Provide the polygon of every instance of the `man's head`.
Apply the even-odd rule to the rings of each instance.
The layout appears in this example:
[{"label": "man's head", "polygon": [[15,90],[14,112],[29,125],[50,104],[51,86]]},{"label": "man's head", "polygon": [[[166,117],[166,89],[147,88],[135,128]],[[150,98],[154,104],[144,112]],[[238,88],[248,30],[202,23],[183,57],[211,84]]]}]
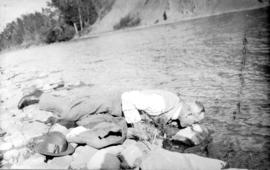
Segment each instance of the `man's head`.
[{"label": "man's head", "polygon": [[204,117],[205,111],[204,107],[201,102],[195,101],[187,103],[183,103],[182,108],[180,111],[179,120],[182,127],[184,127],[192,125],[192,124],[200,122]]}]

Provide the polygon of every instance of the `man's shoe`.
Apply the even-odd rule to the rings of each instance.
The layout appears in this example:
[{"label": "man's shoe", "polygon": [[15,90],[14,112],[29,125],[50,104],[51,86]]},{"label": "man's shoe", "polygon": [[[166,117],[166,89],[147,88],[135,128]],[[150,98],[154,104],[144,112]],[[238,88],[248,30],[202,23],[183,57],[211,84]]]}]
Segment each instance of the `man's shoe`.
[{"label": "man's shoe", "polygon": [[39,101],[40,96],[44,93],[41,90],[35,89],[33,92],[23,97],[22,98],[19,102],[17,107],[19,108],[17,109],[22,109],[27,106],[38,103]]}]

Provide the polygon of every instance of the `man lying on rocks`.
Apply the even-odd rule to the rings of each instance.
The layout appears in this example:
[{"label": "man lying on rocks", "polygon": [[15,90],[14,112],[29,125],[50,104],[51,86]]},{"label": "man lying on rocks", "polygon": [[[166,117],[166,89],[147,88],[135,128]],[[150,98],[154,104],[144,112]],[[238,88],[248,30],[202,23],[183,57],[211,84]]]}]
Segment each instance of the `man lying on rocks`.
[{"label": "man lying on rocks", "polygon": [[167,139],[179,141],[183,144],[188,143],[192,146],[200,144],[208,135],[207,131],[198,124],[204,117],[205,111],[203,105],[199,102],[185,102],[172,92],[161,90],[152,90],[120,91],[108,89],[96,89],[92,87],[87,89],[79,88],[69,91],[54,91],[47,93],[37,90],[22,98],[17,106],[20,110],[31,104],[38,103],[40,109],[54,113],[54,118],[50,118],[43,123],[53,124],[47,134],[36,138],[28,144],[31,148],[35,148],[35,151],[52,159],[44,162],[42,157],[36,165],[37,155],[31,157],[17,166],[13,166],[13,168],[24,168],[29,167],[38,169],[42,167],[46,167],[50,169],[57,167],[63,169],[63,164],[67,165],[74,169],[86,168],[91,169],[130,169],[139,168],[143,170],[170,169],[174,170],[179,169],[210,170],[220,169],[225,166],[225,162],[192,154],[183,154],[182,151],[174,152],[168,151],[166,147],[159,145]]},{"label": "man lying on rocks", "polygon": [[[53,123],[57,122],[68,127],[83,126],[87,125],[92,126],[96,125],[89,125],[89,121],[100,122],[108,120],[109,115],[116,117],[122,117],[122,113],[125,120],[130,127],[127,136],[145,140],[155,140],[156,136],[163,131],[162,135],[172,137],[172,139],[193,145],[199,145],[208,135],[207,129],[201,127],[198,123],[204,118],[205,110],[203,105],[199,101],[186,102],[181,99],[175,94],[171,92],[163,90],[144,90],[128,91],[123,93],[113,90],[92,90],[88,95],[84,94],[80,98],[75,97],[55,95],[50,93],[44,93],[39,90],[37,90],[32,93],[22,98],[17,107],[21,109],[29,104],[38,103],[41,110],[45,110],[55,113],[58,119],[49,119],[47,123]],[[93,115],[95,115],[95,120],[93,119]],[[175,128],[166,128],[168,127],[177,127]],[[120,119],[116,121],[121,122]],[[150,124],[154,126],[149,126]]]}]

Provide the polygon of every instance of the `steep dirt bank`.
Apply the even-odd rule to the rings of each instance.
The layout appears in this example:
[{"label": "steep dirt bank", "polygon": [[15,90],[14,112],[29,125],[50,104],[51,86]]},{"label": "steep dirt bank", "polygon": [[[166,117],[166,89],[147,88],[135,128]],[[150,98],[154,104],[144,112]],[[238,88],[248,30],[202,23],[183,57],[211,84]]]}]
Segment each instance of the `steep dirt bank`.
[{"label": "steep dirt bank", "polygon": [[155,24],[178,21],[183,19],[192,18],[200,16],[206,16],[234,11],[239,10],[262,7],[270,3],[265,1],[249,0],[189,0],[108,0],[102,2],[103,8],[98,9],[102,14],[99,19],[93,27],[93,32],[98,32],[111,31],[115,25],[119,23],[122,18],[129,16],[132,18],[139,18],[140,22],[140,25],[147,26]]}]

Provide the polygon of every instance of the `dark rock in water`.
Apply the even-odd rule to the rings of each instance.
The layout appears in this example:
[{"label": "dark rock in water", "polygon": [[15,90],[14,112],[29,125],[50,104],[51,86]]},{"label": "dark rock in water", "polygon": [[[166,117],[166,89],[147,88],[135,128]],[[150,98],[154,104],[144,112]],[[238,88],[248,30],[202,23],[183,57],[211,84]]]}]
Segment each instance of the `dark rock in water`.
[{"label": "dark rock in water", "polygon": [[27,95],[22,98],[19,102],[17,107],[19,108],[17,109],[22,109],[27,106],[38,103],[39,101],[40,96],[44,93],[40,90],[36,89],[34,91]]}]

